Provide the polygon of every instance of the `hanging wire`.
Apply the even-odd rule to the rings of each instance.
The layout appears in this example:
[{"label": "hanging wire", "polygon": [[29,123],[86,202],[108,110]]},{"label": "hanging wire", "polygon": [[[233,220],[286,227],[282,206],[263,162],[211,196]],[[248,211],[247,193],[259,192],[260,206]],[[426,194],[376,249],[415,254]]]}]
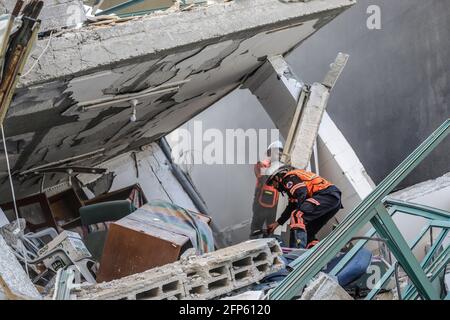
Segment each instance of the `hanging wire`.
[{"label": "hanging wire", "polygon": [[[17,228],[16,233],[21,233],[20,226],[18,210],[16,200],[14,187],[11,172],[9,159],[4,131],[4,129],[3,125],[0,125],[2,137],[5,156],[6,159],[7,169],[10,185],[13,202],[14,210],[17,224]],[[29,273],[25,246],[24,245],[20,239],[20,244],[22,251],[23,256],[25,265],[25,269],[28,276],[29,276]]]},{"label": "hanging wire", "polygon": [[49,39],[48,39],[46,47],[43,49],[41,53],[30,68],[30,69],[26,71],[26,72],[21,75],[21,77],[25,77],[26,76],[34,69],[48,49],[51,43],[54,31],[53,30],[50,34]]}]

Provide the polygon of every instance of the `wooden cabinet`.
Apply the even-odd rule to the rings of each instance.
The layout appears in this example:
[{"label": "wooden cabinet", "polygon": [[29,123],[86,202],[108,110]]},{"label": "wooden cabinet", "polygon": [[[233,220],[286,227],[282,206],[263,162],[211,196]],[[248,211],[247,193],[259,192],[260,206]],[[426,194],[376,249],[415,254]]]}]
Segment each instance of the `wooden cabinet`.
[{"label": "wooden cabinet", "polygon": [[[28,197],[23,199],[17,200],[17,204],[18,212],[19,217],[25,219],[27,223],[27,227],[29,231],[34,232],[49,227],[56,228],[57,224],[52,214],[50,204],[46,195],[42,193]],[[13,201],[8,203],[2,204],[0,206],[3,210],[5,214],[10,222],[16,220]]]},{"label": "wooden cabinet", "polygon": [[187,248],[191,246],[189,238],[166,229],[154,224],[153,218],[144,211],[138,210],[124,218],[110,225],[110,227],[103,253],[97,278],[97,282],[109,281],[127,276],[133,274],[145,271],[149,269],[167,264],[178,260],[180,255]]}]

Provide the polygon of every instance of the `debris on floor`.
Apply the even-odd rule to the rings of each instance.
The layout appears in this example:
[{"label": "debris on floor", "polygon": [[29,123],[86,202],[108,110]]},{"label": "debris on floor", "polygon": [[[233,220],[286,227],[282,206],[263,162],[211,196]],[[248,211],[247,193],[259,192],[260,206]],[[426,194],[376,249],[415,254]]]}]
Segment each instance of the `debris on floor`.
[{"label": "debris on floor", "polygon": [[111,300],[130,299],[134,300],[165,299],[192,299],[197,300],[212,299],[259,281],[268,275],[278,271],[285,266],[280,257],[282,253],[280,246],[274,239],[259,239],[249,241],[230,247],[199,256],[192,256],[187,259],[179,261],[109,282],[105,282],[94,285],[83,286],[75,292],[77,299],[84,300]]},{"label": "debris on floor", "polygon": [[354,300],[338,283],[335,279],[324,273],[320,273],[315,280],[312,281],[305,290],[300,299],[301,300]]}]

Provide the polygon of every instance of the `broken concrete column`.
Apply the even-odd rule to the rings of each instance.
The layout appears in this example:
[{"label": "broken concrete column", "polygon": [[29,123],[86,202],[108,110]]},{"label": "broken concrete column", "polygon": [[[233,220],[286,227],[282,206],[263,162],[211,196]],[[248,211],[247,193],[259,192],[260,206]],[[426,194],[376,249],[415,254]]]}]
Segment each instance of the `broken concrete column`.
[{"label": "broken concrete column", "polygon": [[[54,30],[56,30],[67,27],[74,27],[83,23],[87,19],[82,0],[45,0],[43,9],[39,18],[42,22],[40,29],[40,32],[44,32]],[[9,13],[12,11],[17,1],[15,0],[2,0],[0,3],[0,14]]]},{"label": "broken concrete column", "polygon": [[300,300],[354,300],[338,283],[335,279],[324,273],[320,273],[315,280],[313,280],[310,284],[305,290]]},{"label": "broken concrete column", "polygon": [[310,161],[314,145],[316,142],[317,137],[322,118],[328,103],[329,93],[328,88],[321,84],[316,83],[311,86],[310,91],[309,99],[302,113],[298,127],[298,131],[294,141],[291,156],[291,162],[294,167],[305,169]]},{"label": "broken concrete column", "polygon": [[211,299],[228,293],[261,280],[269,274],[279,271],[284,265],[280,258],[282,251],[276,239],[259,239],[242,243],[237,245],[200,256],[189,257],[180,261],[116,280],[93,285],[84,286],[74,292],[79,300],[150,300],[173,299]]},{"label": "broken concrete column", "polygon": [[27,275],[19,262],[16,258],[11,249],[6,243],[2,236],[0,234],[0,300],[4,299],[9,300],[40,300],[41,296]]}]

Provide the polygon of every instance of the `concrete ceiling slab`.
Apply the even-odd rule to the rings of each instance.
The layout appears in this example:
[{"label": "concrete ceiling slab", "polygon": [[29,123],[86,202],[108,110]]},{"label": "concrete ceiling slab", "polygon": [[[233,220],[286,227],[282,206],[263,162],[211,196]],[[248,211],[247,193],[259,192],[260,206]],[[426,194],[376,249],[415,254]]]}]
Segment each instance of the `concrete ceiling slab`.
[{"label": "concrete ceiling slab", "polygon": [[[237,87],[251,74],[262,65],[267,56],[287,53],[354,3],[348,0],[315,0],[304,3],[284,3],[277,0],[244,0],[198,8],[188,12],[143,17],[126,23],[103,27],[87,27],[77,30],[70,30],[39,41],[33,57],[40,56],[43,49],[47,47],[37,65],[27,76],[22,78],[5,122],[6,135],[12,139],[26,135],[32,138],[22,139],[24,143],[13,164],[14,171],[18,172],[73,156],[88,153],[101,148],[106,149],[98,156],[85,161],[82,165],[95,165],[118,155],[117,150],[124,152],[137,149],[152,142],[183,124],[210,106]],[[129,101],[132,97],[152,88],[165,88],[172,83],[179,83],[177,90],[152,94],[138,99],[136,123],[130,121],[131,110]],[[113,103],[83,111],[82,105],[94,101],[105,101],[124,97],[123,101]],[[32,58],[25,70],[33,64]]]}]

